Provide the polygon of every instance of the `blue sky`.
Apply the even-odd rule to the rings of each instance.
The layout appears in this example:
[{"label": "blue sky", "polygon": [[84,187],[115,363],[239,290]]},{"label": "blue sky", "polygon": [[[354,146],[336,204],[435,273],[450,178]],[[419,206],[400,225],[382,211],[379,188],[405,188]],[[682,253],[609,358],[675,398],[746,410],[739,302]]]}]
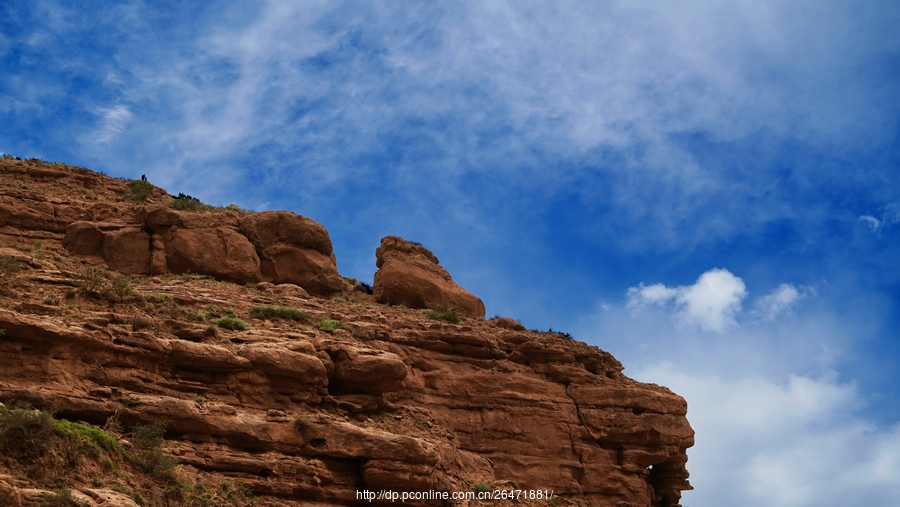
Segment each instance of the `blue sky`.
[{"label": "blue sky", "polygon": [[324,223],[332,236],[341,274],[371,281],[375,249],[383,235],[397,234],[431,248],[459,283],[484,299],[488,314],[512,315],[531,328],[563,330],[615,354],[634,378],[670,386],[687,398],[698,441],[688,464],[696,490],[683,496],[687,507],[898,505],[900,501],[900,267],[900,7],[892,1],[402,2],[180,2],[68,2],[11,0],[0,7],[0,152],[73,164],[132,179],[145,173],[154,184],[219,205],[234,203],[249,209],[289,209]]}]

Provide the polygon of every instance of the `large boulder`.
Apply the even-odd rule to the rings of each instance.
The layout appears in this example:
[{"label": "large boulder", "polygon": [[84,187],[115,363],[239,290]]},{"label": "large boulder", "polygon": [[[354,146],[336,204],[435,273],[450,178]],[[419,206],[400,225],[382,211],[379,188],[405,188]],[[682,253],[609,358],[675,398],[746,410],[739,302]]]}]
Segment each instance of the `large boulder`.
[{"label": "large boulder", "polygon": [[97,260],[102,259],[110,269],[129,274],[148,274],[150,270],[150,235],[139,227],[107,222],[76,221],[68,225],[62,243],[65,248],[74,254],[83,256]]},{"label": "large boulder", "polygon": [[426,308],[435,308],[442,305],[455,308],[461,312],[473,317],[485,317],[485,308],[481,299],[459,286],[439,263],[435,255],[418,243],[413,243],[396,236],[383,237],[380,246],[376,251],[376,265],[379,269],[374,276],[373,292],[378,302],[388,304],[398,304],[417,309]]},{"label": "large boulder", "polygon": [[268,211],[244,215],[239,222],[240,231],[253,243],[259,256],[261,272],[263,280],[277,284],[290,283],[304,288],[308,293],[319,296],[329,297],[340,292],[342,287],[342,278],[338,272],[330,238],[324,226],[308,218],[287,211]]},{"label": "large boulder", "polygon": [[260,261],[253,246],[246,237],[230,227],[221,226],[212,228],[188,229],[172,228],[165,233],[166,264],[168,272],[177,273],[190,272],[209,275],[218,278],[239,283],[256,282],[260,281]]}]

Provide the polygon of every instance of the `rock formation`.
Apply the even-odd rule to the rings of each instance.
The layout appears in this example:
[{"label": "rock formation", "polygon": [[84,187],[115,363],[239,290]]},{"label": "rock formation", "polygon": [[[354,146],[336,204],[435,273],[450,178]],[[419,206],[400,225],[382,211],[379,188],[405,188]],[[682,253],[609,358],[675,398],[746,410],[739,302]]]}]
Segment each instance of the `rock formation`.
[{"label": "rock formation", "polygon": [[[18,269],[0,273],[0,403],[56,408],[58,417],[96,428],[103,426],[124,441],[130,427],[159,422],[166,424],[163,450],[178,460],[174,475],[160,482],[91,465],[89,460],[53,472],[90,506],[131,505],[186,505],[199,491],[223,505],[245,505],[231,483],[253,492],[258,506],[361,505],[360,491],[551,491],[556,504],[619,507],[676,507],[687,484],[686,449],[694,443],[685,401],[664,387],[637,382],[622,375],[623,366],[607,352],[555,333],[528,331],[511,318],[485,320],[482,301],[457,286],[429,250],[395,237],[384,238],[377,254],[376,294],[371,296],[341,284],[327,232],[320,224],[290,213],[183,212],[159,206],[168,195],[158,191],[150,204],[137,205],[124,200],[127,184],[80,169],[4,159],[0,168],[0,238],[18,249],[0,250]],[[13,505],[40,498],[53,484],[11,456],[0,456],[0,501]],[[124,290],[87,288],[85,267],[91,263],[139,276]],[[471,316],[457,324],[431,319],[417,309],[439,304],[452,306]],[[517,501],[418,501],[416,505],[547,505],[547,499],[524,498]],[[252,287],[223,282],[264,280]],[[341,299],[307,297],[313,295],[341,294]],[[107,272],[100,285],[119,279]],[[247,330],[233,325],[236,318],[247,322]],[[386,299],[407,307],[378,304]],[[121,468],[132,462],[115,458]]]},{"label": "rock formation", "polygon": [[373,290],[376,300],[381,303],[403,305],[412,309],[433,308],[443,306],[455,308],[469,316],[484,318],[485,308],[482,300],[456,284],[448,272],[440,266],[436,256],[420,244],[407,241],[397,236],[387,236],[381,240],[381,244],[376,250],[376,265],[379,269],[374,276]]},{"label": "rock formation", "polygon": [[268,212],[248,214],[229,212],[200,213],[170,209],[167,205],[173,197],[155,186],[146,203],[139,204],[129,200],[129,183],[86,170],[64,165],[51,165],[7,159],[3,161],[2,171],[6,186],[0,199],[0,241],[43,241],[60,242],[71,252],[98,266],[130,274],[142,275],[191,272],[240,283],[263,281],[297,284],[313,295],[328,297],[340,293],[342,281],[337,269],[330,239],[324,227],[310,219],[288,212]]}]

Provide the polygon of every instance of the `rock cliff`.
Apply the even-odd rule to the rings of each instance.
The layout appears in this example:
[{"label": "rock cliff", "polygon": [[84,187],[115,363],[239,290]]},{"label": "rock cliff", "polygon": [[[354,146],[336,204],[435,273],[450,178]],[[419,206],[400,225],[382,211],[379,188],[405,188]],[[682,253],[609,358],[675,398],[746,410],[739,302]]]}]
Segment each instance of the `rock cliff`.
[{"label": "rock cliff", "polygon": [[[0,165],[0,241],[9,247],[0,249],[0,390],[0,447],[9,435],[12,417],[40,417],[22,405],[53,410],[57,420],[78,421],[88,443],[99,427],[116,441],[75,460],[65,424],[55,423],[59,442],[26,460],[30,447],[0,454],[0,503],[16,506],[47,499],[46,491],[64,482],[70,495],[88,505],[360,505],[363,491],[423,492],[530,491],[532,497],[509,500],[418,500],[416,505],[569,505],[675,507],[687,484],[686,449],[694,443],[685,401],[664,387],[636,382],[622,374],[623,366],[607,352],[555,333],[529,331],[510,318],[485,319],[483,302],[454,283],[429,250],[395,237],[384,238],[378,252],[374,295],[339,275],[327,230],[315,221],[288,212],[178,211],[167,207],[173,197],[153,187],[143,203],[131,184],[80,168],[5,158]],[[178,462],[160,475],[136,439],[154,423],[164,423],[160,449]],[[455,322],[416,308],[457,307],[464,316]]]}]

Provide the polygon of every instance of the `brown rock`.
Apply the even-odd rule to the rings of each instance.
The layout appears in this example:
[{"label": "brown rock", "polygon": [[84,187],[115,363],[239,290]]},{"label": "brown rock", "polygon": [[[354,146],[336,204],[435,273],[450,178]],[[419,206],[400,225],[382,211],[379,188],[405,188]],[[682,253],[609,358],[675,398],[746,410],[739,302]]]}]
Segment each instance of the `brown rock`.
[{"label": "brown rock", "polygon": [[76,221],[68,225],[62,244],[69,251],[74,254],[96,259],[102,259],[111,269],[130,274],[148,274],[150,266],[150,236],[138,227],[131,227],[116,223],[100,222]]},{"label": "brown rock", "polygon": [[324,226],[310,219],[290,212],[280,211],[268,211],[246,215],[240,218],[240,230],[253,243],[260,255],[262,276],[267,281],[277,284],[290,283],[298,285],[311,294],[328,297],[341,292],[342,280],[338,272],[330,238]]},{"label": "brown rock", "polygon": [[11,477],[4,476],[0,476],[0,505],[10,507],[21,507],[21,497],[17,488],[13,486],[14,482]]},{"label": "brown rock", "polygon": [[171,359],[173,363],[203,370],[214,371],[227,371],[249,367],[250,360],[235,355],[226,348],[213,345],[203,344],[180,340],[171,341],[172,350]]},{"label": "brown rock", "polygon": [[138,507],[138,505],[129,497],[125,494],[110,490],[102,489],[85,489],[80,492],[92,499],[95,503],[101,507]]},{"label": "brown rock", "polygon": [[129,274],[149,274],[151,257],[150,244],[150,235],[136,227],[128,227],[113,231],[105,232],[103,236],[103,242],[101,248],[101,254],[110,269]]},{"label": "brown rock", "polygon": [[403,305],[413,309],[434,308],[441,305],[457,308],[461,312],[473,317],[485,317],[485,308],[481,299],[467,291],[454,282],[448,272],[439,265],[438,260],[430,251],[418,244],[412,243],[395,236],[388,236],[381,239],[381,245],[376,251],[376,265],[379,269],[374,276],[373,292],[377,301],[382,303]]},{"label": "brown rock", "polygon": [[323,385],[327,383],[326,370],[321,361],[315,356],[299,353],[269,344],[255,344],[242,347],[239,351],[239,355],[250,360],[254,366],[269,374],[284,376],[296,379],[306,384],[317,385]]},{"label": "brown rock", "polygon": [[334,362],[333,388],[341,391],[373,393],[379,393],[399,391],[405,387],[403,381],[407,375],[407,370],[405,364],[396,354],[358,347],[338,345],[328,350]]},{"label": "brown rock", "polygon": [[501,328],[508,329],[516,331],[525,331],[526,329],[521,323],[509,317],[500,317],[498,318],[493,318],[489,321],[496,326]]},{"label": "brown rock", "polygon": [[168,271],[174,273],[192,272],[239,283],[256,282],[260,280],[259,259],[253,246],[244,236],[231,227],[222,226],[214,228],[188,229],[172,228],[165,234],[166,262]]},{"label": "brown rock", "polygon": [[287,244],[277,244],[267,248],[262,252],[261,269],[263,278],[276,284],[295,284],[301,287],[310,294],[327,297],[340,293],[342,286],[342,279],[334,265],[333,261],[317,250],[306,248],[301,248]]},{"label": "brown rock", "polygon": [[[68,251],[76,255],[91,256],[100,256],[104,237],[103,230],[103,225],[92,222],[80,221],[71,223],[66,229],[66,233],[63,239],[62,244]],[[108,228],[116,228],[120,225],[108,224]]]},{"label": "brown rock", "polygon": [[241,232],[247,236],[253,244],[262,250],[276,244],[288,244],[303,248],[314,249],[326,256],[331,257],[333,253],[331,240],[324,226],[306,217],[285,211],[265,211],[244,215],[239,221]]}]

